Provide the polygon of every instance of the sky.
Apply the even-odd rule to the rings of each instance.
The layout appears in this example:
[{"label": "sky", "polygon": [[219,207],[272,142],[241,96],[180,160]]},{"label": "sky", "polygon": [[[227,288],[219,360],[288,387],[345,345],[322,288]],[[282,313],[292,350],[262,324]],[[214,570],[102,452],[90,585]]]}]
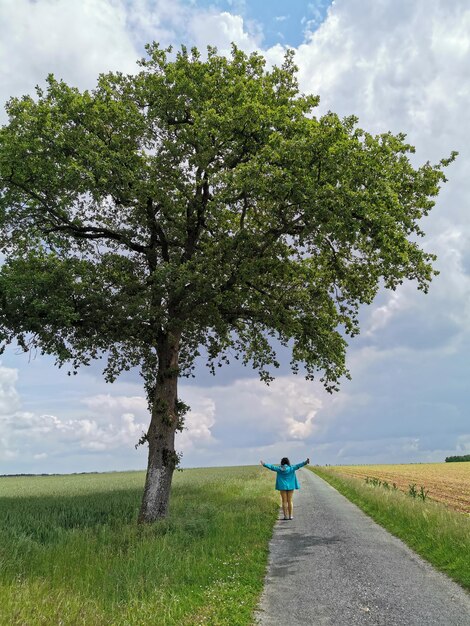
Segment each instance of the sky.
[{"label": "sky", "polygon": [[[416,149],[413,163],[435,162],[457,150],[460,156],[446,171],[448,179],[430,216],[422,222],[425,249],[438,255],[436,267],[440,272],[426,296],[410,282],[394,292],[381,291],[372,305],[361,309],[361,334],[349,342],[347,361],[353,380],[342,382],[340,392],[330,396],[316,383],[291,374],[286,364],[270,387],[259,381],[256,373],[240,366],[227,366],[213,378],[201,362],[194,379],[181,381],[179,395],[191,408],[184,431],[176,438],[184,467],[253,464],[259,461],[276,462],[286,455],[296,462],[308,457],[315,464],[439,462],[449,455],[470,453],[470,121],[470,5],[467,0],[318,0],[308,1],[218,0],[0,0],[0,101],[31,92],[50,72],[81,89],[92,88],[99,72],[114,70],[132,73],[147,41],[158,41],[163,45],[215,45],[225,54],[232,41],[245,50],[263,52],[269,65],[281,63],[287,46],[295,49],[301,91],[320,95],[319,115],[332,110],[342,115],[357,114],[360,127],[370,132],[405,132]],[[105,471],[146,468],[146,449],[134,448],[149,419],[139,377],[132,371],[111,385],[103,382],[97,365],[71,377],[55,367],[53,358],[20,353],[11,346],[0,358],[0,474]],[[7,116],[1,111],[0,124]]]}]

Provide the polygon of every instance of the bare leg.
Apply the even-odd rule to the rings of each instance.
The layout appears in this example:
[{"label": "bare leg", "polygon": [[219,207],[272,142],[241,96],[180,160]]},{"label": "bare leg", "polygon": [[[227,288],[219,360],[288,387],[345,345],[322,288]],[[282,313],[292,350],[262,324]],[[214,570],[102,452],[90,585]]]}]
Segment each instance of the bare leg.
[{"label": "bare leg", "polygon": [[290,491],[286,491],[287,499],[287,504],[289,520],[293,518],[293,496],[294,490],[288,490]]},{"label": "bare leg", "polygon": [[288,498],[287,494],[290,492],[281,489],[280,493],[281,495],[282,507],[284,515],[284,519],[288,519]]}]

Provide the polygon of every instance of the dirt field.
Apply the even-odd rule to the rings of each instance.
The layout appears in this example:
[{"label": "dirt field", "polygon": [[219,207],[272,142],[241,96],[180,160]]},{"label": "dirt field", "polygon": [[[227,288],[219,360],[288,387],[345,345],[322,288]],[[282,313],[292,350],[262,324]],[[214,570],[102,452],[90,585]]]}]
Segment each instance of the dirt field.
[{"label": "dirt field", "polygon": [[441,502],[453,509],[470,514],[470,462],[458,462],[454,463],[413,464],[401,465],[376,465],[354,466],[338,466],[329,468],[341,474],[362,478],[369,477],[387,481],[392,486],[394,482],[398,488],[407,493],[411,484],[415,483],[418,491],[422,485],[429,492],[428,497],[433,500]]}]

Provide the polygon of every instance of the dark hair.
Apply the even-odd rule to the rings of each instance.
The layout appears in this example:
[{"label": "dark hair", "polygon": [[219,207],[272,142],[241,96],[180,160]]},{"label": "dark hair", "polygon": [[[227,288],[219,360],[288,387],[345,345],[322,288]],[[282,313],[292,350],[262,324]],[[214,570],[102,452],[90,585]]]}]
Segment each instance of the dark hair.
[{"label": "dark hair", "polygon": [[281,465],[290,465],[290,462],[288,458],[287,457],[283,457],[281,461]]}]

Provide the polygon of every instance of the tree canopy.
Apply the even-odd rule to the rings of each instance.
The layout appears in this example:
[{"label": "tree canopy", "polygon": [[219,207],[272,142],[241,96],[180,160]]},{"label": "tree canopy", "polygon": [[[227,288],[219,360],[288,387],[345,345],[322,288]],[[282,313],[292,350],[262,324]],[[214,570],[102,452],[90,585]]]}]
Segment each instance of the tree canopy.
[{"label": "tree canopy", "polygon": [[[0,339],[4,345],[16,340],[25,350],[34,347],[75,368],[105,356],[104,375],[110,382],[126,369],[138,366],[144,379],[152,420],[146,438],[150,445],[146,498],[166,466],[170,478],[176,459],[171,437],[182,424],[184,406],[177,398],[176,380],[193,372],[196,357],[203,353],[212,367],[234,357],[256,368],[267,382],[278,365],[275,345],[290,346],[293,372],[301,366],[309,378],[319,375],[330,392],[346,372],[346,336],[358,333],[358,307],[371,302],[382,284],[392,290],[409,278],[425,292],[432,278],[434,256],[420,248],[421,218],[429,213],[445,177],[442,170],[455,156],[415,168],[408,157],[414,150],[403,134],[372,135],[358,128],[354,115],[343,119],[331,112],[316,118],[317,96],[300,94],[292,51],[287,52],[282,66],[268,69],[261,54],[247,55],[234,46],[228,59],[210,47],[204,59],[196,49],[173,52],[151,44],[135,75],[101,74],[94,90],[82,92],[49,75],[46,89],[37,88],[36,97],[13,98],[7,103],[8,123],[0,129],[0,243],[5,259],[0,272]],[[166,514],[165,506],[154,511],[140,514],[143,520]],[[160,459],[150,472],[151,455]]]}]

